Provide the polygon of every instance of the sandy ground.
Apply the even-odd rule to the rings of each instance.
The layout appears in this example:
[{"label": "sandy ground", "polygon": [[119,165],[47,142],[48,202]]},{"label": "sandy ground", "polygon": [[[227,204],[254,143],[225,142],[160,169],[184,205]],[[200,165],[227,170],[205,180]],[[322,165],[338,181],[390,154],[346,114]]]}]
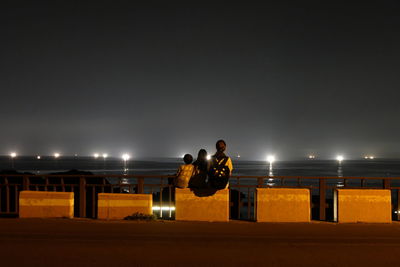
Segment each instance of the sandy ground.
[{"label": "sandy ground", "polygon": [[316,222],[308,224],[266,223],[242,222],[214,223],[161,221],[154,222],[108,221],[73,219],[0,219],[0,266],[172,266],[246,266],[385,266],[400,266],[400,224],[341,224]]}]

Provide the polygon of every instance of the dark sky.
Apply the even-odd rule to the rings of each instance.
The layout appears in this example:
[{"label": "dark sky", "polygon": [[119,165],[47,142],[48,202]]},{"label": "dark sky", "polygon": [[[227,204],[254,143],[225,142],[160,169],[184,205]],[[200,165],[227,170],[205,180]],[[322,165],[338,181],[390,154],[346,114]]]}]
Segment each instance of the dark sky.
[{"label": "dark sky", "polygon": [[213,153],[215,141],[222,138],[228,142],[228,154],[240,153],[245,158],[264,158],[268,154],[275,154],[278,159],[288,159],[314,153],[322,157],[332,157],[339,153],[349,157],[358,157],[368,154],[384,157],[400,157],[400,92],[400,11],[398,1],[377,1],[373,4],[347,2],[343,4],[336,2],[314,5],[302,3],[258,6],[230,6],[222,5],[118,6],[99,1],[96,6],[86,6],[81,4],[0,6],[0,82],[1,94],[0,115],[2,127],[0,133],[0,155],[14,150],[21,154],[52,153],[57,150],[65,154],[90,154],[104,151],[116,155],[126,151],[134,157],[151,156],[177,156],[186,152],[195,154],[202,146]]}]

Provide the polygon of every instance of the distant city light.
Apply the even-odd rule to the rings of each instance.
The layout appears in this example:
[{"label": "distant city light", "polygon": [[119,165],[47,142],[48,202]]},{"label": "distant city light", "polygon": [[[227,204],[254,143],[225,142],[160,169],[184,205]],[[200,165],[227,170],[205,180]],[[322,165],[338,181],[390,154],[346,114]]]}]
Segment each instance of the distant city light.
[{"label": "distant city light", "polygon": [[14,152],[10,153],[11,158],[14,158],[18,155]]},{"label": "distant city light", "polygon": [[275,160],[275,156],[271,155],[270,155],[268,157],[267,155],[267,160],[271,165]]},{"label": "distant city light", "polygon": [[57,158],[61,157],[60,156],[60,154],[58,153],[54,153],[54,157]]},{"label": "distant city light", "polygon": [[209,160],[211,160],[211,155],[207,155],[206,159]]},{"label": "distant city light", "polygon": [[98,152],[97,154],[96,152],[93,156],[95,156],[93,157],[97,159],[99,156]]},{"label": "distant city light", "polygon": [[107,153],[103,153],[102,157],[104,158],[104,159],[108,157],[108,154]]},{"label": "distant city light", "polygon": [[162,207],[158,206],[154,206],[153,205],[152,210],[160,211],[158,210],[164,210],[162,211],[166,210],[173,211],[175,210],[175,207],[164,206]]},{"label": "distant city light", "polygon": [[374,156],[365,156],[364,159],[371,159],[371,160],[375,158]]},{"label": "distant city light", "polygon": [[311,159],[315,159],[315,155],[309,155],[308,158]]},{"label": "distant city light", "polygon": [[341,155],[340,155],[336,157],[336,160],[340,162],[344,160],[344,157]]},{"label": "distant city light", "polygon": [[38,160],[42,158],[41,157],[39,154],[37,157]]},{"label": "distant city light", "polygon": [[124,154],[123,153],[122,158],[124,161],[128,161],[130,159],[130,155],[128,154]]}]

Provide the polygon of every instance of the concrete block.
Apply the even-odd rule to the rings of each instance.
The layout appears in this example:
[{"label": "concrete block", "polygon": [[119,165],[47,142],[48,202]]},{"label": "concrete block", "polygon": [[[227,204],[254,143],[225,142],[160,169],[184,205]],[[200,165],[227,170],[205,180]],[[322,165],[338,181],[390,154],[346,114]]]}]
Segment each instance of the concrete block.
[{"label": "concrete block", "polygon": [[191,191],[191,189],[181,189],[177,188],[175,192],[175,216],[176,220],[189,221],[197,221],[220,222],[229,222],[229,189],[225,189],[211,192],[213,194],[207,194],[207,190],[199,190]]},{"label": "concrete block", "polygon": [[334,195],[334,220],[340,223],[354,223],[358,222],[373,223],[389,223],[392,221],[391,214],[391,191],[387,189],[336,189]]},{"label": "concrete block", "polygon": [[98,219],[122,219],[137,212],[152,215],[152,194],[136,194],[98,193]]},{"label": "concrete block", "polygon": [[310,222],[311,215],[310,206],[310,190],[301,188],[256,188],[256,203],[255,207],[256,221],[259,222]]},{"label": "concrete block", "polygon": [[22,218],[65,218],[73,218],[74,214],[74,192],[59,192],[37,191],[21,191],[19,195],[19,217]]}]

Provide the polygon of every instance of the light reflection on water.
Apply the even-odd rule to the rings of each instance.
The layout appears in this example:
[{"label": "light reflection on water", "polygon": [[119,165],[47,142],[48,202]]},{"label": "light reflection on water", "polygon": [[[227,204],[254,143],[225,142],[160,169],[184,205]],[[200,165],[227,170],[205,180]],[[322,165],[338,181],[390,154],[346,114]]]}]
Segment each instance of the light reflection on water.
[{"label": "light reflection on water", "polygon": [[[339,165],[336,160],[314,160],[292,161],[278,161],[270,165],[264,161],[234,161],[233,175],[270,176],[270,177],[283,176],[311,176],[334,177],[350,177],[354,176],[363,177],[400,177],[400,160],[378,160],[348,160],[343,162]],[[14,167],[18,170],[44,174],[75,169],[93,172],[96,174],[123,174],[125,166],[120,159],[107,158],[107,160],[90,158],[69,157],[62,157],[58,159],[56,165],[53,158],[42,157],[41,161],[33,157],[19,157],[14,159]],[[127,174],[148,175],[170,175],[174,174],[179,166],[183,163],[181,159],[147,160],[138,160],[132,159],[126,167]],[[0,170],[11,169],[11,163],[9,157],[0,157]]]}]

